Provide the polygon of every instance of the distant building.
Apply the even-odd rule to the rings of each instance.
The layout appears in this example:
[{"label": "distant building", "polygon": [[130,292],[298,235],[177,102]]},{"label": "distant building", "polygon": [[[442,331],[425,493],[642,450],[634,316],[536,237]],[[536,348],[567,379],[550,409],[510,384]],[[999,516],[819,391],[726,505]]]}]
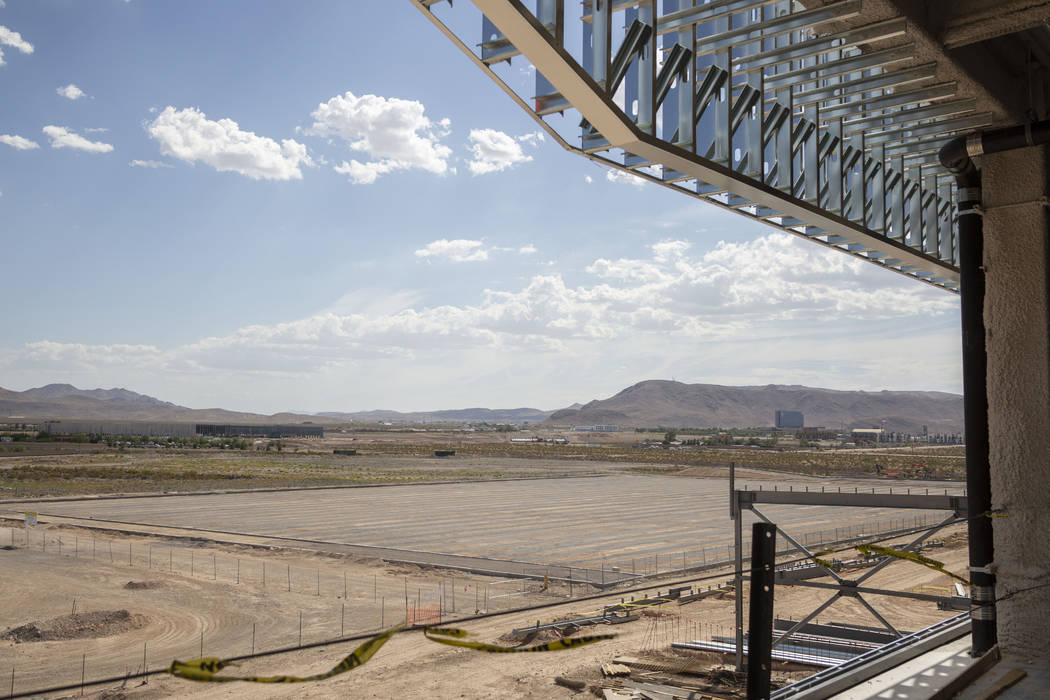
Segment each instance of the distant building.
[{"label": "distant building", "polygon": [[197,435],[194,423],[184,423],[134,422],[104,421],[63,420],[44,423],[44,432],[54,435],[83,435],[112,436],[116,435],[160,437],[193,437]]},{"label": "distant building", "polygon": [[775,427],[778,429],[799,429],[804,427],[804,416],[802,412],[791,410],[775,410]]},{"label": "distant building", "polygon": [[298,437],[323,437],[323,427],[315,425],[231,425],[209,424],[97,421],[54,421],[44,424],[45,432],[55,435],[126,435],[160,437],[194,437],[198,436],[279,438]]},{"label": "distant building", "polygon": [[277,438],[300,437],[323,437],[323,427],[315,425],[239,425],[217,424],[196,424],[196,433],[203,436],[226,437],[254,437]]},{"label": "distant building", "polygon": [[860,440],[864,440],[872,442],[883,442],[885,431],[881,429],[872,429],[856,428],[851,430],[851,436],[855,441]]},{"label": "distant building", "polygon": [[836,438],[838,434],[834,430],[829,430],[823,427],[815,427],[804,427],[797,430],[795,434],[795,438],[810,440],[832,440]]},{"label": "distant building", "polygon": [[592,425],[588,426],[573,426],[572,430],[579,432],[620,432],[621,429],[619,425]]}]

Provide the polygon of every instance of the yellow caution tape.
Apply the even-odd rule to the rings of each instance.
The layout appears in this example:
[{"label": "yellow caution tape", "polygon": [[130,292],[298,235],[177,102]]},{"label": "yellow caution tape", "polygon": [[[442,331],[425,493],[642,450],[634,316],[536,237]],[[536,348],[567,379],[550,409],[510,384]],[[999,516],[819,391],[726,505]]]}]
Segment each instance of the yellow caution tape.
[{"label": "yellow caution tape", "polygon": [[968,580],[945,569],[943,562],[924,556],[918,553],[870,544],[866,545],[861,544],[856,547],[858,551],[865,555],[877,554],[913,562],[944,574],[965,584],[970,585]]},{"label": "yellow caution tape", "polygon": [[539,645],[528,647],[504,647],[485,643],[443,638],[441,637],[467,637],[467,632],[461,629],[449,628],[432,628],[424,627],[424,634],[428,640],[443,644],[473,649],[479,651],[489,653],[521,653],[557,651],[590,644],[600,641],[611,639],[618,635],[612,634],[560,639]]},{"label": "yellow caution tape", "polygon": [[167,671],[171,674],[184,679],[202,682],[227,682],[240,681],[262,683],[296,683],[323,680],[347,672],[364,664],[395,634],[403,629],[399,626],[390,629],[366,641],[327,672],[304,677],[284,675],[267,677],[253,676],[238,677],[232,676],[215,676],[216,673],[224,668],[235,664],[216,658],[205,658],[184,662],[175,660]]},{"label": "yellow caution tape", "polygon": [[449,628],[425,627],[423,632],[437,635],[462,638],[468,636],[468,632],[465,630],[457,628]]}]

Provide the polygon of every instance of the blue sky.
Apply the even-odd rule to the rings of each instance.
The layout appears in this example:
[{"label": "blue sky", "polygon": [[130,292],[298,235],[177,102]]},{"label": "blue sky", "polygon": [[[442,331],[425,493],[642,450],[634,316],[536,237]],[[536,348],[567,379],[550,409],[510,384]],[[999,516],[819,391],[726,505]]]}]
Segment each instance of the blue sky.
[{"label": "blue sky", "polygon": [[[639,184],[562,150],[408,2],[204,0],[5,0],[0,8],[0,240],[0,289],[7,310],[0,339],[0,387],[19,390],[59,380],[83,387],[123,386],[185,405],[271,412],[286,410],[438,409],[471,406],[553,408],[603,397],[649,377],[731,384],[794,383],[837,388],[961,390],[957,298],[649,184]],[[508,76],[525,84],[529,74],[519,60]]]}]

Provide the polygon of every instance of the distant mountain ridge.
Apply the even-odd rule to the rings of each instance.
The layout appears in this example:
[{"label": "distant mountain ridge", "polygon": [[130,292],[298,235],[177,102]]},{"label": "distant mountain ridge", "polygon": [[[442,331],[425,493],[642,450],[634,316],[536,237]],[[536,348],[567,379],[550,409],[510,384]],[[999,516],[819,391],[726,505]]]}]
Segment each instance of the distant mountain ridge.
[{"label": "distant mountain ridge", "polygon": [[[192,409],[122,388],[82,390],[68,384],[50,384],[45,386],[17,392],[0,388],[0,421],[9,421],[16,417],[32,421],[68,419],[84,419],[102,421],[206,422],[221,423],[304,423],[304,416],[287,413],[265,415],[214,408],[206,409]],[[313,422],[324,422],[316,418],[307,416]]]},{"label": "distant mountain ridge", "polygon": [[185,408],[172,403],[122,388],[82,390],[68,384],[50,384],[43,387],[29,389],[20,393],[24,396],[40,399],[57,399],[72,396],[82,397],[107,401],[112,401],[179,408]]},{"label": "distant mountain ridge", "polygon": [[552,412],[531,408],[500,409],[474,408],[418,412],[401,412],[389,410],[379,410],[360,412],[322,412],[318,413],[284,412],[271,415],[231,411],[218,408],[192,409],[122,388],[83,390],[68,384],[51,384],[18,392],[0,388],[0,422],[15,416],[33,420],[84,419],[108,421],[208,422],[262,424],[311,422],[321,424],[337,424],[350,422],[435,423],[487,422],[492,423],[540,423],[548,418]]},{"label": "distant mountain ridge", "polygon": [[931,433],[961,433],[963,429],[962,396],[943,392],[907,391],[844,391],[794,385],[728,386],[709,384],[691,384],[662,380],[647,380],[626,388],[608,399],[591,401],[578,409],[563,409],[552,414],[548,423],[559,425],[617,424],[626,426],[707,427],[743,428],[774,425],[775,410],[798,410],[804,413],[806,426],[822,426],[831,429],[867,427],[919,434],[924,424]]},{"label": "distant mountain ridge", "polygon": [[548,419],[553,412],[530,408],[500,409],[476,408],[419,412],[401,412],[389,410],[377,410],[351,413],[335,412],[322,412],[314,415],[324,417],[367,422],[465,422],[512,423],[533,422],[538,423]]},{"label": "distant mountain ridge", "polygon": [[378,410],[358,412],[324,412],[312,414],[285,412],[269,415],[225,410],[220,408],[192,409],[122,388],[82,390],[68,384],[53,384],[20,392],[0,388],[0,422],[17,417],[28,420],[83,419],[110,421],[204,422],[263,424],[312,422],[317,424],[366,423],[497,423],[567,425],[616,424],[628,427],[750,427],[771,426],[777,409],[803,411],[806,425],[830,428],[884,427],[888,430],[919,434],[925,424],[930,433],[962,433],[962,396],[940,392],[879,391],[842,391],[793,385],[729,386],[649,380],[630,386],[611,397],[552,411],[529,408],[500,409],[472,408],[417,412]]}]

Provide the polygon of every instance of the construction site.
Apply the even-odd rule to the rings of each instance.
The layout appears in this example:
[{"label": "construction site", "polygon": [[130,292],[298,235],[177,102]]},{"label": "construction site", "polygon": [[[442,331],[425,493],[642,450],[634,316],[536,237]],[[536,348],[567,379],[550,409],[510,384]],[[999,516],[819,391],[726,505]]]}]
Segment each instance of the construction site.
[{"label": "construction site", "polygon": [[[817,477],[760,469],[710,468],[705,476],[637,473],[636,464],[620,463],[601,474],[572,475],[590,465],[568,462],[559,475],[378,486],[74,496],[6,502],[0,517],[5,605],[0,621],[0,662],[10,696],[80,694],[104,697],[211,696],[219,687],[173,678],[164,672],[174,659],[243,658],[239,671],[301,674],[332,665],[368,636],[396,626],[406,628],[363,668],[320,685],[296,687],[295,696],[320,697],[364,687],[377,697],[417,696],[424,687],[435,697],[571,696],[585,688],[614,697],[744,697],[744,680],[737,663],[738,596],[749,590],[737,529],[768,518],[779,522],[777,586],[777,685],[797,680],[957,615],[966,604],[948,572],[965,569],[964,489],[962,483]],[[614,639],[558,654],[499,657],[432,644],[419,633],[427,625],[461,625],[479,640],[510,649],[597,634],[616,634]],[[920,538],[910,551],[934,553],[944,572],[859,551],[864,544],[903,545]],[[819,605],[842,578],[863,579],[866,598],[848,595],[830,607]],[[222,685],[222,696],[283,694],[279,686]],[[463,459],[453,457],[432,460],[436,475]]]}]

